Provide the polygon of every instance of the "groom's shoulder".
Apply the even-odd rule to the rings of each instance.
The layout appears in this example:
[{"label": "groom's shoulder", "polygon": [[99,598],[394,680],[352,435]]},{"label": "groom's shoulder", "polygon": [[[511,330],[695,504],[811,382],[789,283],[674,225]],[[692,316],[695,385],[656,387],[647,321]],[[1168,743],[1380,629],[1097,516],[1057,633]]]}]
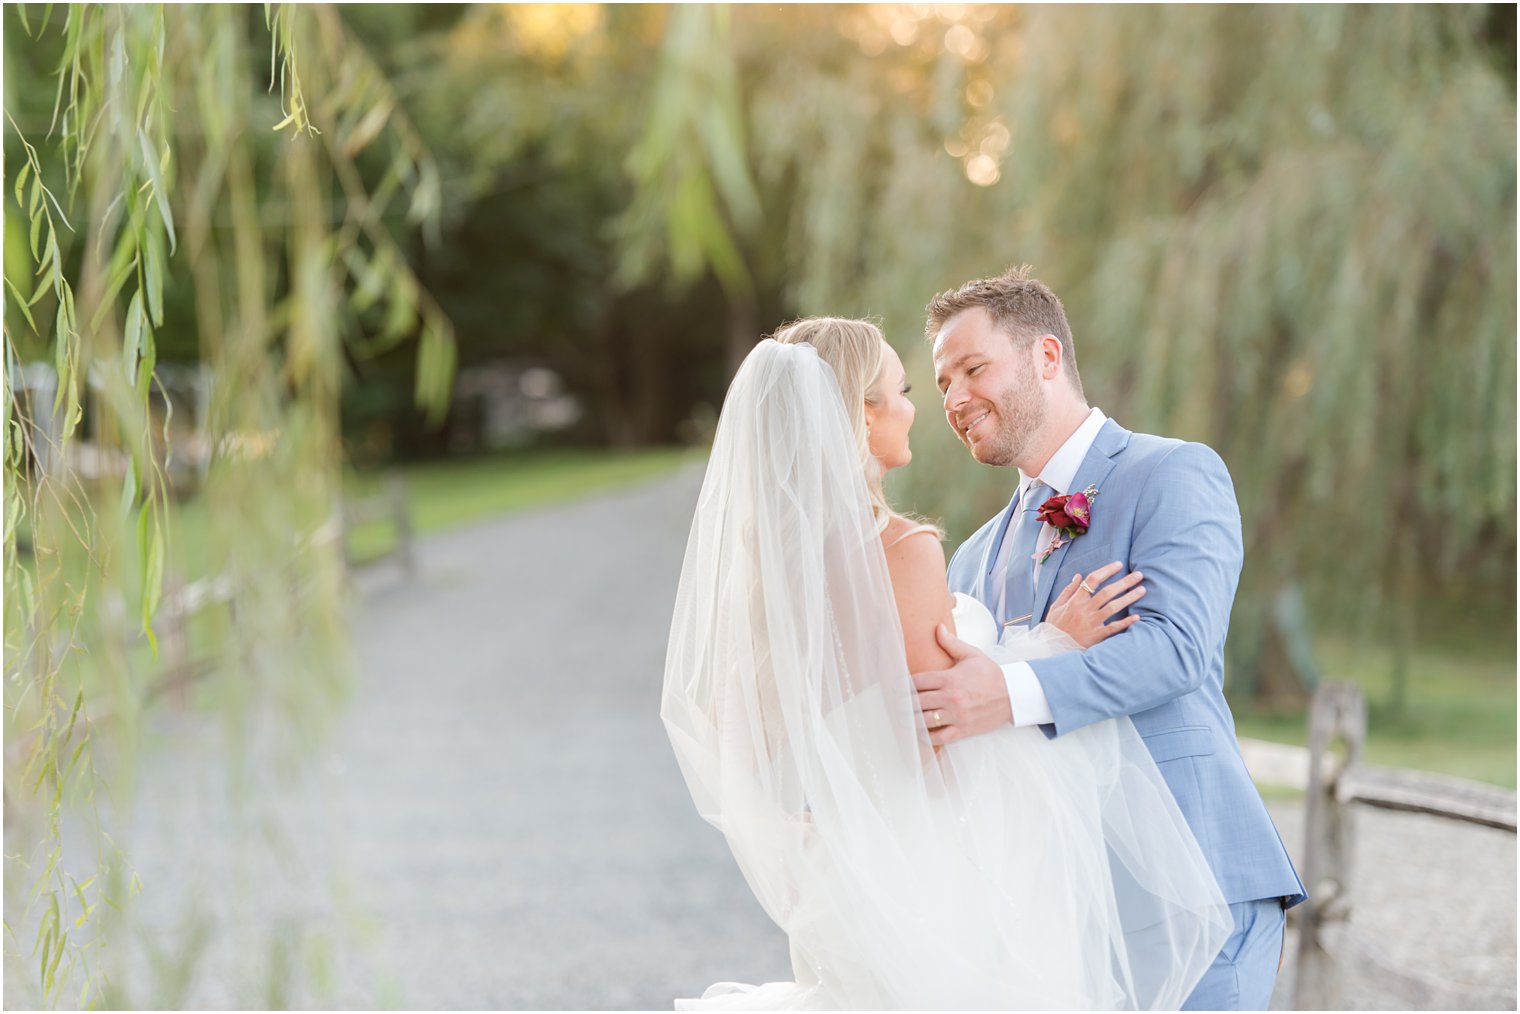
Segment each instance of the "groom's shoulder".
[{"label": "groom's shoulder", "polygon": [[1131,466],[1152,467],[1165,463],[1170,467],[1225,466],[1222,457],[1211,447],[1205,443],[1135,431],[1127,433],[1127,440],[1123,450],[1122,460]]},{"label": "groom's shoulder", "polygon": [[1127,431],[1122,455],[1132,463],[1163,458],[1187,442],[1177,438],[1137,431]]},{"label": "groom's shoulder", "polygon": [[1168,485],[1180,482],[1188,484],[1199,481],[1212,485],[1233,485],[1227,466],[1220,455],[1207,444],[1154,434],[1132,432],[1118,463],[1126,467],[1131,476],[1143,483],[1158,481]]}]

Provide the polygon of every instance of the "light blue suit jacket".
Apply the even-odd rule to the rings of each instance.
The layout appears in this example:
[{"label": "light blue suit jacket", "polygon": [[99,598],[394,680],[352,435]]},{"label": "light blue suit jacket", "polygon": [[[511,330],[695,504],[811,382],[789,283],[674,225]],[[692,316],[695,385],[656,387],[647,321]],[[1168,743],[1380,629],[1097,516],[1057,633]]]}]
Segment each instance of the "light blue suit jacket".
[{"label": "light blue suit jacket", "polygon": [[[1041,727],[1053,737],[1107,718],[1130,716],[1164,776],[1230,903],[1282,896],[1291,906],[1305,899],[1304,888],[1242,760],[1231,713],[1222,691],[1224,642],[1243,557],[1240,516],[1232,482],[1222,459],[1208,446],[1128,431],[1110,419],[1105,422],[1076,475],[1072,490],[1097,486],[1089,532],[1057,549],[1044,564],[1034,598],[1034,615],[1043,618],[1056,590],[1078,572],[1085,574],[1115,560],[1143,573],[1147,593],[1129,611],[1141,617],[1131,628],[1088,649],[1030,662],[1049,703],[1055,724]],[[1016,501],[976,532],[955,554],[949,566],[949,585],[995,609],[999,597],[990,577],[1002,539],[1018,509]],[[1009,561],[1011,579],[1028,580],[1028,561]]]}]

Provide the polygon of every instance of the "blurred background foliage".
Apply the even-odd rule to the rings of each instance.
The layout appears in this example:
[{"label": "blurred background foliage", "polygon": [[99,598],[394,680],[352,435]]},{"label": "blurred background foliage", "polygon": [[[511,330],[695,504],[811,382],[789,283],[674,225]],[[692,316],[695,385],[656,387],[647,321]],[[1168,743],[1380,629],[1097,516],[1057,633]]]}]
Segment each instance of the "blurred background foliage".
[{"label": "blurred background foliage", "polygon": [[[1007,501],[1012,475],[975,465],[940,422],[921,314],[931,294],[1026,261],[1066,301],[1089,399],[1127,426],[1211,443],[1227,460],[1240,494],[1248,555],[1231,631],[1229,687],[1247,733],[1299,737],[1303,694],[1319,673],[1361,679],[1376,703],[1372,757],[1515,783],[1515,18],[1513,6],[1061,7],[944,4],[761,6],[361,5],[188,8],[7,5],[5,16],[5,155],[7,872],[41,917],[37,949],[6,942],[41,965],[49,1002],[90,972],[68,924],[131,891],[127,864],[97,848],[98,876],[62,860],[62,792],[94,792],[83,738],[110,728],[111,771],[130,770],[139,723],[160,697],[163,663],[146,644],[168,586],[229,574],[248,589],[238,616],[199,631],[225,670],[256,677],[206,684],[240,745],[228,777],[249,778],[246,758],[275,739],[297,757],[344,686],[336,501],[382,466],[411,468],[425,527],[520,503],[487,487],[523,462],[541,461],[544,490],[595,486],[587,452],[704,443],[735,365],[758,338],[792,316],[821,313],[875,317],[905,358],[920,412],[914,465],[893,480],[899,504],[945,520],[952,546]],[[25,380],[32,362],[55,363],[57,406]],[[208,378],[194,405],[170,391],[178,375]]]},{"label": "blurred background foliage", "polygon": [[[733,366],[757,337],[795,314],[832,313],[879,318],[922,382],[929,379],[921,310],[931,293],[1027,261],[1066,301],[1090,398],[1128,426],[1209,442],[1227,459],[1242,497],[1248,561],[1232,631],[1231,682],[1237,696],[1297,703],[1316,670],[1304,648],[1318,626],[1394,642],[1399,659],[1452,622],[1513,641],[1515,525],[1514,13],[1508,7],[1056,8],[942,4],[770,8],[535,7],[346,11],[376,41],[450,181],[443,240],[419,269],[459,327],[462,363],[518,355],[548,364],[587,407],[580,426],[557,438],[612,446],[692,439],[712,417]],[[915,434],[922,452],[896,485],[903,505],[944,518],[954,542],[1006,501],[1009,477],[971,463],[928,417]],[[1391,695],[1407,695],[1408,666],[1394,662]],[[396,423],[398,439],[448,441]],[[924,415],[937,415],[932,385],[920,382]]]}]

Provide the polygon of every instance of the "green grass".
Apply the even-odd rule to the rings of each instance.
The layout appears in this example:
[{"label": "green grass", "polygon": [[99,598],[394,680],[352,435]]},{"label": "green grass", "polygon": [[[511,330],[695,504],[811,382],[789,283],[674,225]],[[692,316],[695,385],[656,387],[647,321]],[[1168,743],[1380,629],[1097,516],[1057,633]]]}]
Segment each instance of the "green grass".
[{"label": "green grass", "polygon": [[[1357,645],[1346,639],[1325,636],[1316,640],[1316,654],[1326,678],[1356,681],[1362,688],[1369,703],[1369,727],[1364,759],[1372,763],[1444,773],[1483,781],[1511,788],[1516,786],[1516,696],[1515,633],[1512,619],[1484,632],[1462,632],[1446,627],[1417,645],[1409,662],[1407,697],[1402,708],[1394,706],[1394,650],[1387,644]],[[1305,713],[1263,713],[1237,706],[1237,728],[1240,736],[1305,745],[1307,721]]]},{"label": "green grass", "polygon": [[[659,448],[619,453],[586,450],[522,453],[463,461],[432,462],[402,467],[407,489],[407,507],[414,532],[426,534],[534,507],[571,500],[594,492],[651,478],[700,458],[702,451],[684,448]],[[196,496],[173,504],[169,513],[169,555],[167,573],[185,581],[211,573],[211,509],[205,498]],[[349,532],[349,548],[352,558],[362,561],[390,552],[397,536],[392,521],[382,520],[359,526]],[[345,472],[344,494],[355,499],[382,491],[384,474]],[[74,587],[84,587],[92,571],[71,543],[64,562],[65,580]],[[138,563],[135,547],[125,544],[116,555],[116,566],[136,575]],[[24,519],[17,532],[20,543],[30,542],[30,527]],[[19,563],[35,574],[36,562],[24,553]],[[136,609],[137,597],[129,593],[129,607]],[[102,505],[96,510],[106,512],[112,505]]]},{"label": "green grass", "polygon": [[[685,462],[697,460],[702,452],[681,448],[664,448],[634,452],[566,451],[519,454],[474,460],[425,463],[403,467],[413,528],[420,533],[435,532],[537,506],[570,500],[601,490],[655,477]],[[391,550],[396,536],[392,524],[383,521],[358,526],[349,533],[349,550],[354,560],[371,560]],[[348,474],[344,489],[349,496],[367,496],[382,490],[381,474]]]}]

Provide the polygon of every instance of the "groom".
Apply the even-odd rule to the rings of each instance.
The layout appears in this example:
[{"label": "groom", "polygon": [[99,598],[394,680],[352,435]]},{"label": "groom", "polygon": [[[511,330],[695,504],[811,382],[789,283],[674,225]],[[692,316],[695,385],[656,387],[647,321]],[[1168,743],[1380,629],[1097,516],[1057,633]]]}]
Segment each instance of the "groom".
[{"label": "groom", "polygon": [[[1131,716],[1197,839],[1236,920],[1233,933],[1183,1009],[1267,1009],[1280,963],[1286,908],[1305,899],[1304,889],[1244,765],[1222,689],[1223,648],[1242,561],[1240,517],[1230,476],[1217,453],[1203,445],[1128,431],[1085,402],[1065,309],[1052,291],[1022,268],[939,295],[929,304],[927,330],[947,421],[978,462],[1018,468],[1018,487],[1009,505],[959,548],[949,566],[949,588],[978,597],[1006,625],[1039,623],[1056,593],[1080,574],[1079,594],[1091,594],[1093,572],[1113,562],[1143,574],[1145,596],[1115,617],[1137,616],[1132,626],[1088,650],[1002,666],[940,628],[940,643],[953,659],[952,668],[914,675],[925,715],[938,710],[935,745],[993,730],[1005,723],[1039,726],[1051,738],[1108,718]],[[1080,493],[1090,501],[1083,526],[1080,499],[1054,518],[1064,531],[1044,523],[1040,509],[1050,498]]]}]

